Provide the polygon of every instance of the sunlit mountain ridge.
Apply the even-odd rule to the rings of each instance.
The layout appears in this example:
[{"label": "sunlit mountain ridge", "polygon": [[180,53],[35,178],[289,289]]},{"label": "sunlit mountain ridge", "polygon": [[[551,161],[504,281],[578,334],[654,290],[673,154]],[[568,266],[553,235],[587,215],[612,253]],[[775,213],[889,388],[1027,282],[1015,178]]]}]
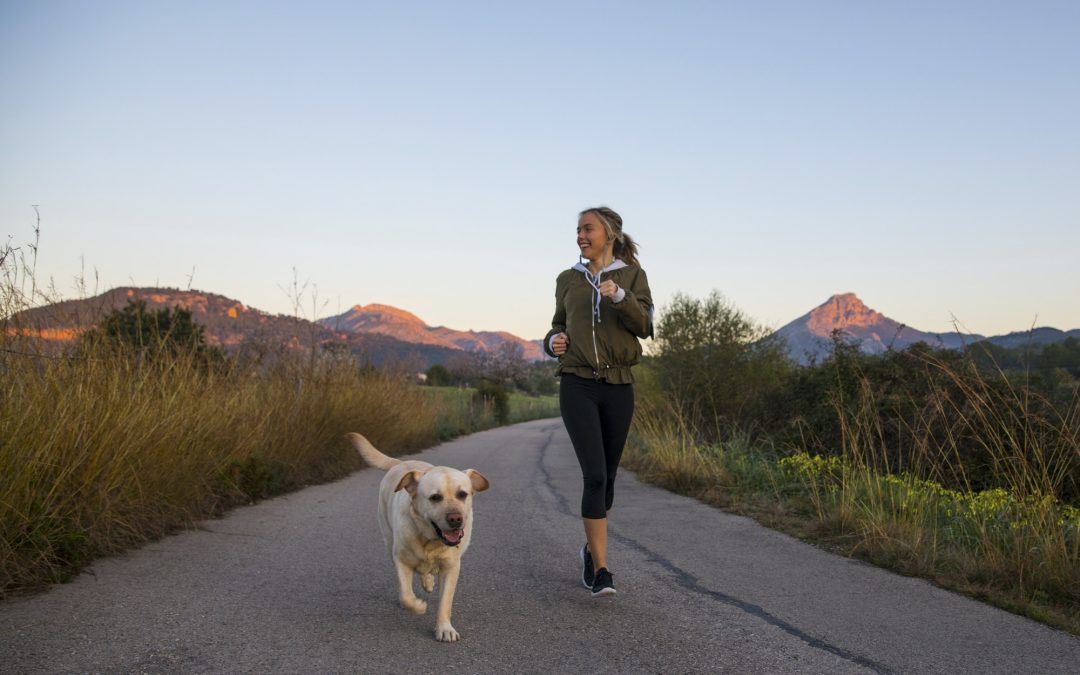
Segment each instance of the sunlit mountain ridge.
[{"label": "sunlit mountain ridge", "polygon": [[180,307],[191,311],[193,320],[203,327],[207,344],[232,352],[248,349],[260,350],[341,349],[354,353],[377,366],[393,361],[421,369],[446,362],[463,353],[491,350],[506,342],[521,343],[523,359],[544,359],[539,341],[528,341],[508,333],[459,331],[443,327],[430,327],[412,313],[386,305],[369,305],[366,312],[357,307],[341,316],[314,321],[301,317],[267,313],[225,296],[202,291],[152,287],[120,287],[88,298],[68,300],[21,312],[7,319],[8,330],[16,330],[57,346],[70,342],[101,321],[104,316],[134,300],[144,301],[148,310]]},{"label": "sunlit mountain ridge", "polygon": [[1065,331],[1056,328],[1042,327],[992,337],[955,331],[939,333],[923,331],[892,319],[870,308],[853,293],[835,294],[820,305],[777,330],[776,334],[786,342],[788,355],[795,360],[804,363],[821,358],[830,352],[834,331],[839,331],[845,340],[857,342],[862,351],[872,354],[882,353],[889,349],[902,350],[920,341],[934,347],[956,349],[984,340],[1006,347],[1047,344],[1073,337],[1080,338],[1080,329]]}]

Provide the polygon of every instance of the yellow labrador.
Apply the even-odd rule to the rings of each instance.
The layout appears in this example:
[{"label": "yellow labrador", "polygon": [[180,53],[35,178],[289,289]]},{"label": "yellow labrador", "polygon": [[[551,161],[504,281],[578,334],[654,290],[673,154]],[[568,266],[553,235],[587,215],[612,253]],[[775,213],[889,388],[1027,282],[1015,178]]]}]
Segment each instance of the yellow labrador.
[{"label": "yellow labrador", "polygon": [[460,569],[460,559],[470,543],[473,522],[472,513],[473,494],[488,489],[489,481],[473,468],[463,471],[415,460],[403,461],[384,455],[359,433],[349,433],[347,437],[369,465],[387,471],[381,482],[378,514],[380,527],[397,571],[401,606],[418,614],[426,613],[427,603],[415,595],[413,588],[413,573],[420,573],[423,589],[429,593],[433,591],[435,576],[439,576],[441,595],[436,620],[436,640],[447,642],[458,641],[459,634],[450,623],[451,609]]}]

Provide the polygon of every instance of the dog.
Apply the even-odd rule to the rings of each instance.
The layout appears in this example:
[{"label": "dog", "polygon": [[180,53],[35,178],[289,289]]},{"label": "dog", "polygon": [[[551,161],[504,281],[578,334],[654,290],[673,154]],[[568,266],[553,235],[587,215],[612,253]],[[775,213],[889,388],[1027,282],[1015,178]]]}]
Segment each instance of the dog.
[{"label": "dog", "polygon": [[473,524],[472,504],[475,494],[489,488],[489,481],[474,468],[463,471],[415,460],[402,461],[381,453],[363,435],[350,433],[346,436],[368,464],[388,472],[381,480],[378,513],[379,523],[398,577],[400,604],[417,615],[426,613],[427,602],[417,597],[413,589],[413,575],[419,573],[424,591],[431,593],[438,575],[441,594],[436,620],[435,637],[440,642],[455,642],[461,637],[451,624],[451,610],[460,570],[460,560],[470,542]]}]

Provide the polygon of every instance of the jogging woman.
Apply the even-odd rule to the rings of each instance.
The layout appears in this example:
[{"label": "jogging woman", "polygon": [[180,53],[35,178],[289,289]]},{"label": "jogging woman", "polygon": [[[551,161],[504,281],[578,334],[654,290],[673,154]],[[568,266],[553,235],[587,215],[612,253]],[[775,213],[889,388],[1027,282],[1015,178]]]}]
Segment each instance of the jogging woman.
[{"label": "jogging woman", "polygon": [[613,503],[615,478],[635,407],[631,366],[639,362],[642,351],[638,338],[652,337],[652,301],[646,275],[637,262],[637,246],[623,230],[622,218],[608,207],[588,208],[579,215],[576,240],[580,251],[579,263],[556,277],[556,310],[544,345],[547,352],[559,360],[561,414],[581,467],[584,482],[581,505],[586,541],[580,553],[583,565],[582,581],[595,597],[615,594],[613,579],[607,565],[607,518]]}]

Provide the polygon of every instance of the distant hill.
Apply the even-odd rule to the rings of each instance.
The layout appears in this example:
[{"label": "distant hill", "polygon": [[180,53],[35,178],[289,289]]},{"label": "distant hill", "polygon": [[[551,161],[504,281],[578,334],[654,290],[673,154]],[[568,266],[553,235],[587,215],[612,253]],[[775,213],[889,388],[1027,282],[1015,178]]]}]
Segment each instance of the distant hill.
[{"label": "distant hill", "polygon": [[[391,362],[406,363],[423,370],[435,364],[445,364],[465,352],[491,348],[507,340],[520,341],[525,347],[525,358],[535,358],[539,346],[507,333],[481,333],[454,331],[445,328],[404,330],[363,330],[351,329],[331,319],[314,322],[284,315],[272,315],[225,296],[201,291],[151,287],[120,287],[89,298],[65,301],[19,313],[7,319],[8,330],[17,330],[58,346],[74,339],[97,324],[107,314],[126,305],[132,299],[144,300],[150,310],[180,306],[190,310],[196,323],[204,326],[207,343],[234,353],[245,347],[261,349],[310,349],[313,343],[319,348],[329,344],[337,344],[378,366]],[[376,305],[386,315],[399,317],[402,322],[426,327],[420,319],[402,310],[387,306]],[[440,340],[431,339],[431,335],[446,337]]]},{"label": "distant hill", "polygon": [[812,359],[819,359],[830,352],[833,331],[839,330],[849,339],[859,341],[861,349],[866,353],[879,354],[890,348],[903,349],[920,341],[938,347],[957,348],[985,338],[981,336],[951,332],[938,334],[925,332],[895,321],[868,307],[853,293],[836,294],[814,309],[777,330],[776,334],[786,340],[789,357],[804,364]]},{"label": "distant hill", "polygon": [[540,340],[529,341],[506,332],[462,331],[440,326],[434,327],[428,325],[418,317],[406,311],[390,306],[379,304],[355,305],[342,314],[318,320],[322,326],[335,330],[361,334],[370,333],[385,334],[408,343],[433,345],[467,351],[493,351],[506,342],[522,345],[524,359],[531,361],[545,359]]},{"label": "distant hill", "polygon": [[[39,331],[53,331],[48,334],[70,339],[93,327],[107,314],[126,305],[131,299],[144,300],[150,310],[180,306],[190,310],[195,321],[206,328],[205,334],[209,345],[226,348],[235,347],[251,336],[262,333],[273,334],[291,333],[302,323],[290,317],[274,316],[246,306],[239,301],[216,294],[199,291],[158,288],[120,287],[89,298],[65,301],[25,311],[12,318],[15,323]],[[321,339],[328,339],[330,334],[319,326],[317,335]]]},{"label": "distant hill", "polygon": [[986,341],[999,346],[1010,348],[1033,346],[1043,346],[1063,341],[1070,337],[1080,339],[1080,329],[1065,331],[1056,328],[1046,327],[1040,327],[1025,331],[1013,332],[1005,335],[987,338]]}]

